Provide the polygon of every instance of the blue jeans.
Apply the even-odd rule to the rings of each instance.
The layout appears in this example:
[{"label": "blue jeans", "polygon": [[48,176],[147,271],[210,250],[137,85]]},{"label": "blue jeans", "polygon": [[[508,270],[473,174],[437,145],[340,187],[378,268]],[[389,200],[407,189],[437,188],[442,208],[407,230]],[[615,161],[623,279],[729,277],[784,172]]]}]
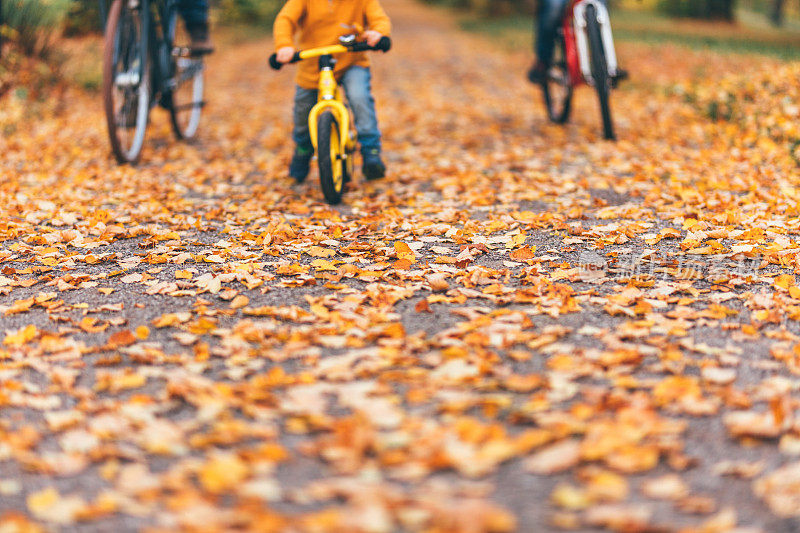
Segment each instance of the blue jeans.
[{"label": "blue jeans", "polygon": [[186,24],[187,28],[193,28],[204,27],[208,25],[208,19],[209,5],[208,0],[178,0],[178,10]]},{"label": "blue jeans", "polygon": [[[369,68],[354,66],[348,69],[343,75],[340,83],[344,90],[354,116],[355,126],[363,153],[381,150],[381,135],[378,124],[374,100],[371,90],[371,72]],[[297,86],[294,104],[294,123],[293,140],[300,151],[307,153],[314,150],[310,136],[308,122],[308,116],[318,99],[318,91],[314,89],[307,89]]]},{"label": "blue jeans", "polygon": [[[558,28],[559,28],[566,8],[570,0],[539,0],[537,13],[536,52],[540,62],[548,65],[552,62],[555,48],[555,41]],[[605,5],[606,0],[602,0]]]}]

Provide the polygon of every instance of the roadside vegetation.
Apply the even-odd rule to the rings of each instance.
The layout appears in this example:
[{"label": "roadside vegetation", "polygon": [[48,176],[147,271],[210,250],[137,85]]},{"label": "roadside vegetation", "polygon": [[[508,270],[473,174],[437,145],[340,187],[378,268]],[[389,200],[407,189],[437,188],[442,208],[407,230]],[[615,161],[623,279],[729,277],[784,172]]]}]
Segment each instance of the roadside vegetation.
[{"label": "roadside vegetation", "polygon": [[[619,40],[653,45],[674,44],[699,49],[707,49],[723,53],[750,53],[767,55],[787,60],[797,59],[800,55],[800,3],[787,3],[780,17],[780,26],[775,26],[772,2],[755,0],[739,2],[733,13],[733,21],[707,20],[700,13],[684,7],[684,3],[659,0],[619,0],[611,3],[615,37]],[[466,30],[490,35],[505,46],[516,49],[531,49],[534,3],[508,0],[504,3],[487,2],[479,0],[425,0],[431,3],[453,9],[461,13],[461,25]],[[692,5],[700,5],[705,2],[697,2]]]},{"label": "roadside vegetation", "polygon": [[[61,83],[77,85],[88,90],[98,89],[101,83],[100,52],[102,48],[102,18],[99,2],[95,0],[1,0],[0,8],[0,97],[14,89],[21,97],[43,97],[53,87]],[[217,33],[221,40],[238,42],[261,36],[270,31],[274,18],[283,4],[283,0],[213,0],[212,5],[212,16]],[[235,25],[236,30],[227,30]]]}]

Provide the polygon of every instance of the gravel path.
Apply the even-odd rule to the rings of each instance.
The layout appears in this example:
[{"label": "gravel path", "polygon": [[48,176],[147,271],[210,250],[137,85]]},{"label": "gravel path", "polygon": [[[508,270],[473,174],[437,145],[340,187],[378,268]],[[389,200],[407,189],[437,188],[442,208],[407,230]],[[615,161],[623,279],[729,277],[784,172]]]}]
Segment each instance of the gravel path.
[{"label": "gravel path", "polygon": [[375,86],[391,176],[378,183],[356,182],[339,208],[323,205],[315,174],[301,186],[286,178],[292,73],[267,71],[268,41],[225,44],[210,62],[210,102],[201,141],[189,146],[172,142],[165,114],[155,110],[142,165],[119,169],[109,161],[97,95],[67,92],[68,105],[9,103],[0,120],[7,135],[0,139],[0,323],[6,334],[0,356],[0,523],[91,531],[142,529],[352,531],[732,530],[797,531],[798,473],[782,470],[800,450],[800,423],[796,428],[798,313],[794,283],[797,223],[791,189],[796,171],[775,148],[737,140],[735,129],[710,124],[671,89],[704,68],[746,68],[759,60],[623,44],[621,54],[635,79],[613,97],[622,140],[614,145],[599,139],[599,116],[590,90],[578,91],[573,124],[561,129],[546,123],[537,92],[523,82],[529,51],[509,52],[482,38],[462,34],[445,13],[404,0],[386,0],[395,25],[395,50],[375,59]]}]

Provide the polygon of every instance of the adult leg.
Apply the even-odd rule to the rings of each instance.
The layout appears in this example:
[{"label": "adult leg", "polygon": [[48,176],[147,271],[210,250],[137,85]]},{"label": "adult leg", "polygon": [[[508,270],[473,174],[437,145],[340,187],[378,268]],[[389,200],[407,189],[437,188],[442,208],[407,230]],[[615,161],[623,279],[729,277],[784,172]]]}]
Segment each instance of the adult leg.
[{"label": "adult leg", "polygon": [[192,40],[192,46],[197,50],[208,52],[213,51],[213,46],[210,39],[209,20],[209,5],[208,0],[178,0],[178,10],[185,22],[188,31]]},{"label": "adult leg", "polygon": [[539,0],[536,18],[536,26],[535,51],[538,58],[528,73],[528,78],[532,83],[539,84],[544,82],[554,54],[557,31],[565,8],[569,0]]},{"label": "adult leg", "polygon": [[557,31],[567,4],[569,0],[539,0],[539,7],[537,15],[536,50],[538,61],[543,64],[549,66],[552,61],[555,47],[555,42]]}]

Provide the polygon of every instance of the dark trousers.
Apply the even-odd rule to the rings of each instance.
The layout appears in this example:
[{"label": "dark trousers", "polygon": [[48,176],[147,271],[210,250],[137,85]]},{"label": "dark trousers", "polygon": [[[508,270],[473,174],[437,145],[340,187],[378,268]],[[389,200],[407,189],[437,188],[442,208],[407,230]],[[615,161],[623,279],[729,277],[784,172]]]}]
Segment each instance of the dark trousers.
[{"label": "dark trousers", "polygon": [[[369,68],[358,66],[352,66],[344,73],[340,82],[345,92],[349,104],[353,112],[359,142],[363,153],[380,152],[381,148],[381,138],[371,86],[371,72]],[[318,91],[314,89],[307,89],[297,86],[294,107],[294,124],[293,139],[299,151],[306,153],[313,152],[313,145],[310,136],[308,121],[310,111],[318,102]]]},{"label": "dark trousers", "polygon": [[[555,38],[569,0],[538,0],[537,21],[536,51],[539,61],[545,64],[549,65],[552,61],[555,48]],[[607,4],[606,0],[602,3]]]},{"label": "dark trousers", "polygon": [[208,17],[209,5],[208,0],[179,0],[178,5],[178,9],[186,24],[187,28],[195,28],[207,26],[208,22]]}]

